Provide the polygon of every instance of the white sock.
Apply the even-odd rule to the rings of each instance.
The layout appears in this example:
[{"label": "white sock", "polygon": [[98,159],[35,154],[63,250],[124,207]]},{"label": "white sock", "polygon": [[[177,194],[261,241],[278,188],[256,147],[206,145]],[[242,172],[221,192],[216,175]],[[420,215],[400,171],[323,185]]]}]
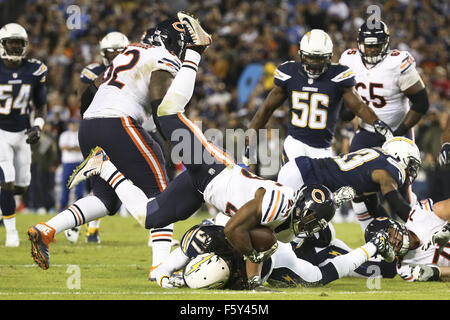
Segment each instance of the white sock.
[{"label": "white sock", "polygon": [[362,264],[370,259],[374,255],[376,254],[376,248],[374,244],[370,243],[366,243],[361,247],[351,251],[348,253],[334,258],[329,261],[335,266],[337,271],[340,279],[341,278],[349,275],[349,273],[357,268]]},{"label": "white sock", "polygon": [[3,217],[3,219],[6,233],[7,232],[11,232],[16,231],[16,218],[14,214],[13,216],[9,218]]},{"label": "white sock", "polygon": [[76,201],[74,204],[70,206],[65,210],[56,215],[55,217],[49,220],[46,224],[55,229],[55,234],[89,222],[103,217],[107,215],[108,211],[100,199],[94,196],[88,196]]},{"label": "white sock", "polygon": [[363,231],[364,232],[367,227],[373,220],[374,219],[369,213],[364,202],[360,202],[358,203],[352,202],[354,212],[356,215],[358,221]]},{"label": "white sock", "polygon": [[155,278],[159,285],[161,285],[160,281],[161,281],[163,277],[169,277],[173,272],[178,270],[182,268],[186,265],[189,259],[182,251],[179,247],[173,251],[161,265],[152,272],[152,276]]},{"label": "white sock", "polygon": [[149,200],[143,191],[132,183],[132,182],[124,177],[122,173],[118,171],[114,164],[110,161],[105,161],[102,166],[100,177],[106,181],[115,191],[117,195],[130,214],[143,226],[145,227],[147,204]]},{"label": "white sock", "polygon": [[94,221],[90,221],[88,225],[88,228],[94,228],[98,229],[100,225],[100,220],[92,220]]},{"label": "white sock", "polygon": [[170,255],[171,245],[173,237],[173,227],[174,227],[173,223],[168,226],[163,228],[155,228],[150,230],[150,234],[152,246],[152,266],[154,267],[158,265],[166,259]]}]

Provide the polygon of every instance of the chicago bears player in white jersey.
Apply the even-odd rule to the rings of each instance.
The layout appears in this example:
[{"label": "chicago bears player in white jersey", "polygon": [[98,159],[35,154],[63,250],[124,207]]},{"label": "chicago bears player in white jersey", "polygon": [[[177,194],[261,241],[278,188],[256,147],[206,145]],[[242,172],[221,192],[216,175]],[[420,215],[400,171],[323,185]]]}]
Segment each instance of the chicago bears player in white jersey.
[{"label": "chicago bears player in white jersey", "polygon": [[431,199],[425,199],[416,203],[409,214],[405,224],[399,222],[385,217],[378,218],[372,221],[367,228],[365,235],[366,239],[372,237],[374,233],[383,230],[389,233],[389,241],[393,247],[397,257],[397,272],[405,281],[436,281],[441,280],[446,281],[450,281],[450,199],[445,200],[434,203]]},{"label": "chicago bears player in white jersey", "polygon": [[[406,136],[414,141],[413,127],[427,111],[429,106],[427,92],[423,82],[415,66],[415,61],[411,54],[406,51],[390,50],[389,45],[390,38],[388,29],[385,23],[381,21],[374,21],[370,24],[363,22],[358,33],[358,49],[349,49],[343,52],[338,62],[348,67],[355,73],[356,87],[358,92],[369,106],[377,115],[383,121],[394,130],[394,136]],[[370,124],[361,122],[357,131],[351,142],[350,152],[369,147],[381,146],[384,141],[375,132],[374,128]],[[375,195],[359,203],[354,203],[354,208],[359,221],[363,224],[372,217],[368,214],[366,206],[376,206],[378,199]],[[402,191],[407,198],[408,185],[407,183]]]},{"label": "chicago bears player in white jersey", "polygon": [[[77,91],[77,95],[81,98],[81,94],[88,88],[93,88],[88,85],[93,83],[96,78],[103,73],[117,55],[124,50],[129,43],[128,38],[122,33],[114,31],[109,33],[102,38],[99,44],[102,63],[92,63],[82,69],[80,76],[81,84]],[[88,223],[87,227],[86,240],[88,242],[100,243],[99,230],[100,220],[95,220]],[[80,228],[79,226],[64,232],[67,239],[72,242],[76,242]],[[82,117],[88,104],[84,103],[79,111]]]},{"label": "chicago bears player in white jersey", "polygon": [[[179,59],[184,54],[184,64],[188,64],[195,69],[200,59],[199,52],[203,51],[205,46],[193,45],[185,51],[186,37],[184,26],[178,19],[169,19],[158,24],[153,37],[143,39],[144,43],[133,43],[115,58],[104,74],[98,77],[91,86],[99,87],[83,117],[79,131],[80,148],[86,157],[92,148],[99,145],[104,148],[123,174],[132,179],[133,183],[141,189],[147,197],[153,197],[162,192],[167,186],[167,178],[161,149],[141,126],[148,114],[152,113],[152,107],[156,108],[164,96],[174,77],[182,65]],[[32,247],[32,255],[38,265],[45,270],[49,267],[49,256],[48,247],[55,234],[78,225],[109,215],[115,214],[121,203],[114,191],[116,184],[121,182],[122,178],[106,181],[94,176],[91,180],[93,194],[77,201],[71,206],[46,223],[41,223],[29,228],[28,232]],[[173,226],[168,223],[158,227],[167,227],[166,237],[173,237]],[[192,24],[199,25],[198,21],[185,14],[180,14],[182,18],[192,19],[188,28],[192,28]],[[158,39],[158,45],[149,44],[155,35]],[[170,241],[167,250],[167,255],[170,251]],[[114,188],[109,184],[114,182]]]},{"label": "chicago bears player in white jersey", "polygon": [[[4,223],[6,230],[6,246],[19,247],[19,237],[16,228],[15,212],[16,208],[14,194],[24,194],[31,181],[31,153],[30,144],[36,143],[39,139],[46,115],[46,91],[45,84],[47,72],[47,66],[37,59],[26,59],[28,44],[28,38],[26,30],[18,24],[10,23],[0,28],[0,159],[0,205],[3,215]],[[34,107],[34,123],[30,125],[30,114]]]},{"label": "chicago bears player in white jersey", "polygon": [[249,128],[257,130],[264,127],[275,109],[279,108],[287,99],[289,104],[291,119],[288,125],[288,135],[284,143],[283,154],[283,164],[300,156],[307,156],[315,158],[332,157],[331,144],[341,107],[342,101],[365,122],[376,127],[382,138],[391,131],[389,127],[379,120],[375,113],[368,107],[357,93],[355,87],[354,74],[348,67],[331,63],[333,48],[332,40],[327,33],[319,29],[313,29],[302,37],[299,50],[300,62],[288,61],[278,66],[274,73],[274,86],[252,120]]}]

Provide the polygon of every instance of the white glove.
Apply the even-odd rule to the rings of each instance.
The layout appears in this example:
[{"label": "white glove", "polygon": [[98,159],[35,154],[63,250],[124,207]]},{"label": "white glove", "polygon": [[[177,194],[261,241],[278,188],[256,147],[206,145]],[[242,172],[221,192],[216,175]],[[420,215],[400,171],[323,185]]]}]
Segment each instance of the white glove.
[{"label": "white glove", "polygon": [[186,286],[186,285],[182,276],[178,275],[174,275],[170,276],[170,277],[166,275],[167,276],[163,276],[160,282],[158,280],[158,284],[163,288],[168,289],[178,288],[181,287]]},{"label": "white glove", "polygon": [[352,187],[348,186],[343,186],[333,193],[334,195],[336,205],[339,207],[346,202],[348,202],[352,200],[356,197],[356,192]]},{"label": "white glove", "polygon": [[411,264],[409,267],[410,267],[411,273],[413,277],[414,281],[438,281],[440,277],[440,270],[438,266],[418,265]]},{"label": "white glove", "polygon": [[441,254],[449,240],[450,240],[450,223],[447,223],[442,229],[434,233],[430,239],[424,243],[422,247],[421,248],[422,251],[425,251],[432,247],[436,245],[439,245],[438,254]]}]

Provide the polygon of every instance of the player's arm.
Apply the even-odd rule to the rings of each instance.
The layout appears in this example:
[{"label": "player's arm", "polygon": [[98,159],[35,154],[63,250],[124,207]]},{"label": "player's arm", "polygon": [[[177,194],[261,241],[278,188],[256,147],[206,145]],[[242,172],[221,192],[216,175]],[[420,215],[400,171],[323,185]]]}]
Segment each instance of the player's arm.
[{"label": "player's arm", "polygon": [[280,86],[274,85],[274,86],[261,106],[256,113],[252,120],[250,124],[250,128],[256,130],[260,129],[264,127],[275,110],[282,105],[282,103],[286,100],[287,96],[285,92]]},{"label": "player's arm", "polygon": [[346,107],[347,108],[359,117],[365,122],[374,126],[375,130],[387,138],[392,134],[391,130],[385,123],[381,121],[372,109],[368,107],[361,97],[357,92],[354,86],[350,87],[343,87],[343,100]]},{"label": "player's arm", "polygon": [[391,209],[404,221],[406,221],[409,215],[411,208],[409,204],[403,197],[398,190],[398,184],[386,170],[381,169],[377,169],[372,172],[372,181],[379,184],[381,193],[387,201]]},{"label": "player's arm", "polygon": [[422,80],[420,79],[414,84],[403,92],[407,96],[411,103],[411,107],[399,127],[395,130],[394,135],[399,136],[406,134],[412,127],[418,123],[420,119],[424,116],[429,108],[429,103],[427,91]]},{"label": "player's arm", "polygon": [[243,205],[236,213],[233,217],[231,217],[225,226],[224,231],[226,238],[235,249],[239,253],[246,256],[251,255],[254,249],[251,243],[249,231],[260,224],[262,215],[261,210],[263,198],[266,190],[261,188],[256,191],[255,198]]},{"label": "player's arm", "polygon": [[145,109],[148,114],[152,114],[154,122],[159,133],[163,138],[167,140],[167,139],[164,135],[159,122],[157,112],[158,112],[158,108],[173,81],[174,77],[170,72],[162,70],[157,70],[151,73],[151,79],[149,89],[149,96],[148,101],[150,102],[146,105]]},{"label": "player's arm", "polygon": [[34,122],[30,128],[26,132],[27,136],[26,142],[30,144],[38,143],[40,136],[40,132],[43,128],[47,114],[47,92],[45,84],[46,78],[46,71],[41,76],[39,80],[35,86],[33,90],[33,94],[32,98],[34,106]]},{"label": "player's arm", "polygon": [[447,117],[447,123],[443,133],[441,137],[441,140],[442,146],[439,154],[438,161],[441,166],[450,164],[450,115],[448,116]]},{"label": "player's arm", "polygon": [[448,221],[450,221],[450,199],[445,199],[447,200],[440,201],[433,204],[433,210],[436,215],[443,220]]}]

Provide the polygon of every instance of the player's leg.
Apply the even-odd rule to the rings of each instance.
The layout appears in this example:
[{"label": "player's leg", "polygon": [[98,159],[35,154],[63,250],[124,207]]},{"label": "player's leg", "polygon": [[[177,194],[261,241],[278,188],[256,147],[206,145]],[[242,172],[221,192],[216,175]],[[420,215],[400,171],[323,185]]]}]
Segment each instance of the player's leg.
[{"label": "player's leg", "polygon": [[290,161],[286,163],[286,164],[282,166],[278,174],[277,182],[281,183],[280,184],[288,186],[296,190],[300,189],[304,184],[304,181],[301,173],[296,163],[295,158],[294,161]]}]

